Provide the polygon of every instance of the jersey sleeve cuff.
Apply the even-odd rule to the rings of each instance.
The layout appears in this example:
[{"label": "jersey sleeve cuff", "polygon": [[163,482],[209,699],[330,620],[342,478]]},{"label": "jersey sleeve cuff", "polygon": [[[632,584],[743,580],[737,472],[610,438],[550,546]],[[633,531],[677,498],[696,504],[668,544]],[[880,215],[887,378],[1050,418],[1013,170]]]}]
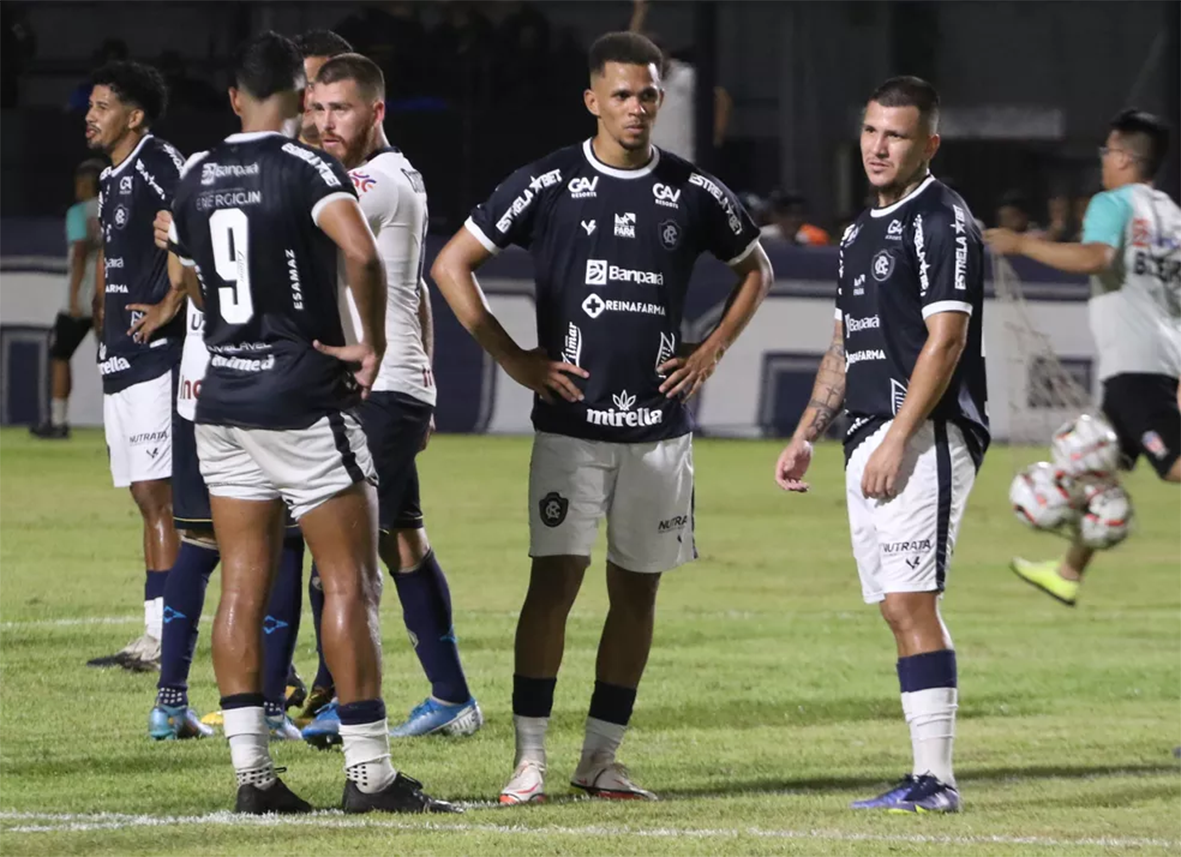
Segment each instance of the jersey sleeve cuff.
[{"label": "jersey sleeve cuff", "polygon": [[356,197],[352,194],[347,192],[339,191],[328,194],[323,197],[314,204],[311,211],[311,216],[314,223],[319,226],[319,217],[325,207],[335,201],[345,199],[356,202]]},{"label": "jersey sleeve cuff", "polygon": [[168,250],[173,253],[184,267],[195,267],[195,262],[190,258],[186,256],[181,248],[175,223],[173,220],[169,225],[168,236],[169,245]]},{"label": "jersey sleeve cuff", "polygon": [[924,320],[933,315],[946,312],[957,312],[972,315],[973,309],[970,303],[962,301],[944,300],[946,301],[936,301],[923,307],[922,312],[922,316]]},{"label": "jersey sleeve cuff", "polygon": [[498,254],[501,249],[493,242],[487,236],[479,226],[478,226],[470,216],[465,221],[464,226],[470,234],[472,234],[487,251],[494,255]]},{"label": "jersey sleeve cuff", "polygon": [[756,236],[740,253],[731,259],[725,262],[726,265],[732,267],[739,264],[746,259],[760,242],[760,237]]}]

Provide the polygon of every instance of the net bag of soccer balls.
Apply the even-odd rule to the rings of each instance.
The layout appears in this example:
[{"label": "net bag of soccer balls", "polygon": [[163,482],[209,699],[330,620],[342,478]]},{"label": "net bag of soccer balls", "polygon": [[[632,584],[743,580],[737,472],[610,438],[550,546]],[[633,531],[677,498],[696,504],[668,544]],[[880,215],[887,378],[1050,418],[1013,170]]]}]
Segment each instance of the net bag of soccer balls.
[{"label": "net bag of soccer balls", "polygon": [[1133,514],[1130,498],[1118,481],[1119,445],[1115,432],[1104,419],[1091,415],[1083,415],[1063,425],[1054,435],[1051,444],[1051,462],[1036,462],[1018,473],[1011,484],[1009,498],[1018,519],[1037,530],[1063,532],[1089,547],[1097,549],[1109,548],[1123,541],[1128,535]]}]

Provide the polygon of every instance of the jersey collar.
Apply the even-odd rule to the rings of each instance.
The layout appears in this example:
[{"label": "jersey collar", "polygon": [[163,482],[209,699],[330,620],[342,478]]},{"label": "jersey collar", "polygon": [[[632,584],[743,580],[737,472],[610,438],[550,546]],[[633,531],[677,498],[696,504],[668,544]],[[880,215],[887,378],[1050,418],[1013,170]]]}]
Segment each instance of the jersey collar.
[{"label": "jersey collar", "polygon": [[125,168],[134,161],[147,141],[153,138],[152,133],[146,134],[132,151],[118,166],[109,168],[110,172],[106,173],[107,177],[112,178],[116,176]]},{"label": "jersey collar", "polygon": [[280,131],[259,131],[255,132],[240,132],[232,134],[225,138],[224,142],[234,144],[256,141],[272,135],[285,136]]},{"label": "jersey collar", "polygon": [[935,181],[935,177],[929,173],[925,180],[913,191],[889,206],[882,208],[870,208],[870,216],[876,218],[883,217],[888,215],[920,194]]},{"label": "jersey collar", "polygon": [[367,164],[379,156],[385,154],[393,154],[400,155],[401,151],[395,146],[390,145],[388,146],[380,147],[372,151],[365,159],[362,165]]},{"label": "jersey collar", "polygon": [[642,167],[627,170],[610,167],[599,160],[594,153],[591,139],[587,139],[583,145],[583,151],[586,159],[594,169],[606,175],[616,178],[628,180],[641,178],[653,172],[660,160],[660,149],[653,145],[653,155],[649,162]]}]

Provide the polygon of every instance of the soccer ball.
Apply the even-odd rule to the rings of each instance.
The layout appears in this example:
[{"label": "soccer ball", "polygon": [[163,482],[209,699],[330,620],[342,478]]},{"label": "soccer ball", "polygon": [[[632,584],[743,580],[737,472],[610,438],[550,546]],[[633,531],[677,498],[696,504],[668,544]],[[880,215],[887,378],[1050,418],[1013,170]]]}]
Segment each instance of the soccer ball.
[{"label": "soccer ball", "polygon": [[1051,444],[1052,459],[1055,466],[1072,476],[1087,474],[1109,475],[1117,472],[1120,456],[1118,439],[1112,427],[1101,417],[1085,414],[1066,423],[1054,433]]},{"label": "soccer ball", "polygon": [[1072,478],[1048,462],[1038,462],[1028,466],[1015,477],[1010,487],[1009,498],[1017,518],[1033,528],[1040,530],[1053,530],[1075,518],[1075,491]]},{"label": "soccer ball", "polygon": [[1112,479],[1092,479],[1082,481],[1082,494],[1085,504],[1085,509],[1080,516],[1077,523],[1079,541],[1092,549],[1107,549],[1123,541],[1128,535],[1133,514],[1130,498],[1122,486]]}]

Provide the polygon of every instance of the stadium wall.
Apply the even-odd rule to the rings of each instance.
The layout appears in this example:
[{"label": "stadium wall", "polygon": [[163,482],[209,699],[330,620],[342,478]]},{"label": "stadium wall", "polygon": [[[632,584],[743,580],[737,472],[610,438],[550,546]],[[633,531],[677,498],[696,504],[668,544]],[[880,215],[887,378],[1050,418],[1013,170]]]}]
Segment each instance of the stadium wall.
[{"label": "stadium wall", "polygon": [[[836,253],[832,248],[806,249],[770,246],[777,279],[769,299],[694,403],[701,432],[714,436],[755,437],[790,433],[808,399],[815,371],[832,335]],[[48,409],[47,338],[65,290],[64,255],[57,221],[5,221],[0,226],[0,390],[0,421],[6,424],[29,423],[43,418]],[[433,288],[436,328],[435,374],[439,387],[437,422],[440,432],[528,433],[531,394],[517,385],[477,347]],[[1032,322],[1065,365],[1095,393],[1098,383],[1091,368],[1096,354],[1086,323],[1086,283],[1033,265],[1018,266]],[[1007,332],[1017,310],[990,297],[985,304],[985,348],[989,366],[989,396],[995,437],[1006,440],[1012,408],[1029,408],[1032,400],[1025,360],[1014,372],[1013,337]],[[510,250],[490,261],[480,277],[494,311],[509,332],[525,347],[536,345],[531,261],[525,252]],[[692,277],[682,335],[687,342],[705,335],[718,320],[733,279],[729,271],[714,259],[701,259]],[[73,357],[74,389],[70,412],[73,425],[102,424],[101,385],[95,367],[95,341],[90,335]],[[432,259],[443,241],[433,237],[427,248]]]}]

